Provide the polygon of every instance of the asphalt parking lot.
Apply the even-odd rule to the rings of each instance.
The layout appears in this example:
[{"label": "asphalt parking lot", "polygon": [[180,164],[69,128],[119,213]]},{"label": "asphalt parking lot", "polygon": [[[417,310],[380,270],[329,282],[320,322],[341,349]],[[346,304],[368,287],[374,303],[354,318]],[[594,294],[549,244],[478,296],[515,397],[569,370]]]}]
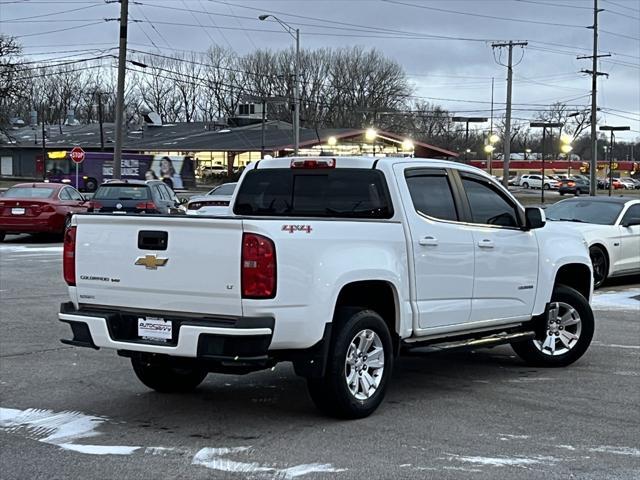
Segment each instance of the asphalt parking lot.
[{"label": "asphalt parking lot", "polygon": [[64,478],[135,479],[169,478],[202,479],[360,479],[416,478],[461,479],[531,478],[628,479],[640,477],[640,276],[607,284],[594,298],[598,328],[591,348],[581,360],[567,369],[541,369],[526,367],[506,346],[479,351],[403,356],[396,365],[391,387],[381,408],[368,419],[347,422],[321,417],[308,398],[304,382],[284,363],[273,370],[241,376],[210,375],[197,391],[188,395],[162,395],[148,390],[136,380],[127,360],[110,351],[95,351],[65,346],[58,339],[68,337],[68,327],[55,319],[59,304],[68,299],[61,275],[61,245],[51,239],[9,236],[0,246],[0,447],[0,471],[5,479],[60,479]]}]

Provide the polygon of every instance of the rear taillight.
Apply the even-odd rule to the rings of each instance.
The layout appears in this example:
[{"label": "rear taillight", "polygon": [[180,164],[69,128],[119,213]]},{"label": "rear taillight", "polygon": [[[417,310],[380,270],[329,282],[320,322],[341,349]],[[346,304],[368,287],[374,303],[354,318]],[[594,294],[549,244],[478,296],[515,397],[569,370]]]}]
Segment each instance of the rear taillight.
[{"label": "rear taillight", "polygon": [[137,204],[136,205],[136,209],[140,210],[151,211],[155,211],[156,209],[156,205],[152,202],[141,202]]},{"label": "rear taillight", "polygon": [[65,282],[70,286],[76,286],[75,250],[76,244],[76,227],[73,226],[66,229],[64,236],[63,253],[63,273]]},{"label": "rear taillight", "polygon": [[102,204],[100,202],[94,201],[90,201],[88,206],[88,210],[91,211],[98,211],[102,208]]},{"label": "rear taillight", "polygon": [[274,298],[276,291],[276,258],[275,245],[270,239],[260,235],[244,232],[242,242],[241,274],[242,292],[242,298]]},{"label": "rear taillight", "polygon": [[568,182],[568,186],[571,187],[575,186],[575,182]]},{"label": "rear taillight", "polygon": [[188,209],[191,210],[197,210],[201,208],[202,207],[202,203],[198,202],[188,203]]}]

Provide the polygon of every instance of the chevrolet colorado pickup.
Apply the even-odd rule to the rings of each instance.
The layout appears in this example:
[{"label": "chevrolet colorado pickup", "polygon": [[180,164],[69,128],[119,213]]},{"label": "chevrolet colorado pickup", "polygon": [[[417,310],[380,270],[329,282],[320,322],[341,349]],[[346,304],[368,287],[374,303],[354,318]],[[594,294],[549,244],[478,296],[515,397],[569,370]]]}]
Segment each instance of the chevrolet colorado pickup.
[{"label": "chevrolet colorado pickup", "polygon": [[130,359],[136,376],[147,386],[160,392],[180,392],[196,388],[209,372],[244,373],[271,367],[280,361],[292,361],[296,373],[305,377],[312,400],[324,413],[347,418],[366,417],[378,407],[386,393],[395,359],[402,350],[435,345],[439,348],[490,346],[509,343],[524,362],[551,367],[570,365],[584,354],[594,334],[594,318],[589,302],[593,290],[590,254],[580,234],[546,222],[542,209],[522,207],[509,192],[481,170],[454,162],[412,158],[273,158],[248,165],[231,199],[230,214],[224,217],[151,215],[75,214],[63,240],[63,269],[71,300],[61,305],[59,320],[70,325],[73,336],[66,344],[94,348],[109,348]]}]

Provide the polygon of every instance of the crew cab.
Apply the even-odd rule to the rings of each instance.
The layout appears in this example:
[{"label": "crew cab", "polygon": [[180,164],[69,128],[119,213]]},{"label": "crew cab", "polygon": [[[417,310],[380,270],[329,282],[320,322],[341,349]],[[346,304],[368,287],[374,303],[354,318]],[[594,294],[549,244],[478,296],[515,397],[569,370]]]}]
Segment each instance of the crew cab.
[{"label": "crew cab", "polygon": [[62,304],[58,319],[70,325],[73,337],[62,342],[83,347],[112,349],[131,360],[136,375],[147,386],[161,392],[188,391],[198,386],[209,372],[242,373],[268,368],[283,360],[293,362],[296,373],[306,378],[311,398],[322,411],[339,417],[358,418],[371,414],[383,400],[395,359],[402,350],[435,345],[441,348],[490,346],[508,342],[527,363],[542,366],[566,366],[580,358],[591,344],[595,320],[589,302],[593,290],[590,254],[580,233],[546,222],[541,208],[523,208],[507,190],[478,168],[448,161],[412,158],[321,157],[267,159],[248,165],[231,200],[231,213],[226,216],[130,216],[103,214],[76,214],[64,240],[64,274],[72,301]]}]

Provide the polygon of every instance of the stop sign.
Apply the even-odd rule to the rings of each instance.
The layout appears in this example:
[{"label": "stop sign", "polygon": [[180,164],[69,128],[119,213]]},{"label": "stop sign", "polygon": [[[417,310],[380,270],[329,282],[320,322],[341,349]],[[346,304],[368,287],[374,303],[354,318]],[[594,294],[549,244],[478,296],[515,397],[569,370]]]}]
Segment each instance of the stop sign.
[{"label": "stop sign", "polygon": [[70,155],[73,162],[78,164],[83,162],[85,158],[85,153],[83,149],[82,148],[77,146],[78,147],[74,147],[71,151],[71,155]]}]

